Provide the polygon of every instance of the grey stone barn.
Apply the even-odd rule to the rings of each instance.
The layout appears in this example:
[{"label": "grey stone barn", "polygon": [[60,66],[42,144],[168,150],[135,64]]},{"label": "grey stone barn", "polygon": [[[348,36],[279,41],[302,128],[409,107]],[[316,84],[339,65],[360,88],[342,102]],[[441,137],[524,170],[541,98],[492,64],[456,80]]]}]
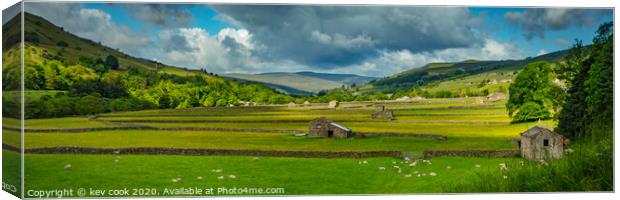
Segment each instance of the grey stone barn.
[{"label": "grey stone barn", "polygon": [[384,108],[386,107],[382,104],[377,104],[376,107],[376,112],[372,114],[371,113],[371,118],[380,118],[393,120],[394,118],[393,113],[391,110]]},{"label": "grey stone barn", "polygon": [[339,138],[345,138],[353,136],[352,130],[348,128],[336,123],[332,120],[328,119],[324,117],[320,117],[315,119],[310,122],[309,127],[308,136],[315,137]]},{"label": "grey stone barn", "polygon": [[521,156],[527,159],[532,160],[557,159],[561,158],[563,154],[564,137],[563,136],[548,129],[536,126],[522,133],[518,144],[520,150]]}]

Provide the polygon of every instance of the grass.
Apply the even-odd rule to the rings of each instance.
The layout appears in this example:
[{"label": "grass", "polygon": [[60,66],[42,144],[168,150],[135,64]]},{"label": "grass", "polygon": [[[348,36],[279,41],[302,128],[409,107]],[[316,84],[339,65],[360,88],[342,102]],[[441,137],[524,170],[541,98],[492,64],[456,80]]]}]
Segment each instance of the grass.
[{"label": "grass", "polygon": [[610,133],[606,139],[588,140],[570,146],[570,149],[575,152],[567,154],[562,160],[549,161],[546,165],[539,162],[531,161],[521,164],[515,161],[510,161],[508,166],[509,170],[502,173],[498,172],[490,173],[491,172],[480,173],[478,177],[467,183],[454,184],[446,189],[450,192],[552,192],[564,191],[568,192],[583,191],[613,191],[613,140]]},{"label": "grass", "polygon": [[[482,124],[488,122],[508,122],[503,102],[484,104],[474,104],[465,99],[434,99],[424,103],[396,103],[384,102],[388,108],[395,108],[395,121],[373,120],[370,116],[374,111],[373,103],[365,102],[343,103],[340,109],[325,109],[325,105],[291,108],[280,106],[151,110],[102,114],[99,119],[110,120],[180,120],[173,123],[131,123],[160,127],[203,127],[307,131],[308,122],[259,122],[263,120],[300,120],[304,121],[323,116],[333,119],[356,132],[388,132],[447,135],[449,140],[443,141],[428,138],[373,136],[366,138],[330,139],[301,137],[286,133],[267,133],[228,131],[169,131],[147,130],[116,130],[75,133],[25,133],[25,148],[69,146],[108,148],[137,147],[204,148],[217,149],[324,151],[376,151],[391,150],[407,152],[418,156],[427,150],[482,150],[515,149],[517,145],[509,141],[528,128],[540,124],[550,127],[556,126],[552,121],[517,124]],[[468,158],[454,157],[432,158],[433,164],[405,170],[400,174],[391,168],[393,161],[402,166],[397,158],[371,158],[368,165],[359,165],[357,159],[284,158],[266,157],[252,163],[250,156],[165,156],[123,155],[120,159],[113,155],[45,155],[27,154],[26,159],[26,186],[30,189],[43,189],[89,187],[107,189],[141,187],[156,188],[159,192],[163,189],[194,186],[209,187],[284,187],[286,194],[357,194],[428,193],[451,192],[450,185],[465,185],[485,173],[497,173],[499,163],[519,163],[520,158]],[[86,128],[112,126],[101,122],[91,121],[84,117],[67,117],[62,118],[26,120],[26,127],[36,129]],[[3,130],[3,143],[16,146],[20,145],[20,133],[13,131]],[[209,169],[224,168],[224,175],[233,174],[239,178],[233,180],[218,180]],[[3,122],[5,126],[19,125],[19,121],[4,118]],[[414,171],[428,174],[424,177],[403,177]],[[5,151],[3,155],[8,159],[16,157],[15,153]],[[213,120],[208,123],[194,123],[187,120]],[[344,120],[370,120],[367,122],[348,122]],[[183,178],[179,183],[172,183],[172,178]],[[66,163],[74,167],[70,170],[63,170]],[[383,172],[377,169],[381,166],[389,169]],[[434,177],[428,175],[431,171],[439,174]],[[481,164],[483,168],[474,168],[474,164]],[[362,106],[352,110],[348,106]],[[201,175],[205,180],[196,180]]]},{"label": "grass", "polygon": [[[164,147],[187,148],[233,149],[256,150],[288,150],[311,151],[368,151],[395,150],[415,153],[421,155],[422,151],[448,149],[452,150],[471,149],[483,149],[487,150],[500,149],[513,149],[517,146],[506,140],[489,137],[453,137],[445,141],[427,138],[401,137],[370,137],[362,139],[351,138],[345,139],[331,139],[300,137],[290,134],[272,133],[231,132],[209,131],[161,131],[139,130],[118,131],[99,131],[87,133],[26,133],[25,138],[26,148],[65,146],[96,147],[103,148],[138,147]],[[5,143],[17,145],[20,140],[8,140],[13,136],[19,136],[18,132],[4,131]]]},{"label": "grass", "polygon": [[[252,157],[240,156],[211,156],[205,157],[183,156],[166,156],[122,155],[118,157],[111,155],[25,155],[26,187],[35,190],[43,190],[69,188],[76,190],[80,187],[101,189],[146,188],[155,188],[160,195],[165,188],[193,187],[211,188],[226,187],[239,187],[284,188],[285,195],[302,194],[370,194],[403,193],[439,193],[447,185],[464,182],[474,177],[476,173],[483,171],[496,171],[498,163],[507,162],[516,158],[462,158],[456,157],[434,158],[431,165],[421,164],[415,167],[411,167],[394,158],[367,158],[368,164],[359,165],[357,159],[286,158],[262,157],[252,162]],[[404,174],[412,174],[416,171],[427,176],[406,178]],[[226,175],[236,175],[236,179],[218,180],[218,176]],[[4,151],[4,157],[17,157],[16,153]],[[392,166],[399,165],[403,170],[399,174]],[[73,167],[68,171],[62,167],[70,163]],[[222,173],[212,173],[210,169],[222,169]],[[429,172],[435,172],[438,176],[429,176]],[[176,183],[170,181],[176,178],[182,179]],[[482,168],[474,168],[475,164],[480,164]],[[197,180],[200,175],[204,180]],[[378,170],[384,166],[386,170]]]}]

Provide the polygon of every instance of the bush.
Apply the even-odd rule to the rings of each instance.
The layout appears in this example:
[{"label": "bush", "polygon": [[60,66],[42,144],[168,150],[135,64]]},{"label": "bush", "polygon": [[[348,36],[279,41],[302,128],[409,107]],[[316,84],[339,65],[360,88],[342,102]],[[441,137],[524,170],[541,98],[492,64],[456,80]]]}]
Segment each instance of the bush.
[{"label": "bush", "polygon": [[57,42],[56,45],[62,47],[67,47],[70,45],[64,41],[61,40]]},{"label": "bush", "polygon": [[551,115],[548,109],[541,105],[537,103],[531,102],[527,102],[520,107],[517,113],[513,118],[513,122],[526,122],[533,121],[550,118]]}]

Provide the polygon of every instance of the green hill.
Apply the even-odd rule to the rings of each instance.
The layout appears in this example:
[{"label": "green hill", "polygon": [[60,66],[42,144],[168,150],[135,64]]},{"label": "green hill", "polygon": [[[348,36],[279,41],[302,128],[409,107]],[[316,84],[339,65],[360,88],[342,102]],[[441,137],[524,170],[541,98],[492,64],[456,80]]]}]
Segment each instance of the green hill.
[{"label": "green hill", "polygon": [[[225,79],[217,75],[198,70],[190,70],[167,65],[146,59],[134,57],[96,42],[76,36],[40,17],[25,12],[24,31],[24,86],[26,90],[26,118],[39,118],[94,114],[105,112],[149,109],[158,108],[179,108],[223,106],[234,106],[249,102],[255,102],[261,104],[283,104],[295,99],[262,84],[250,83],[241,83]],[[2,71],[4,115],[10,117],[19,117],[19,97],[14,91],[21,89],[21,78],[20,15],[3,24],[3,49],[2,56],[3,62]]]},{"label": "green hill", "polygon": [[[431,63],[399,73],[389,77],[372,81],[368,84],[360,87],[361,91],[381,91],[387,93],[391,93],[400,90],[420,86],[427,88],[433,88],[446,82],[455,82],[455,80],[461,80],[452,85],[458,87],[445,87],[441,89],[448,90],[462,88],[468,85],[476,84],[484,80],[492,81],[494,79],[497,81],[512,79],[510,75],[521,69],[528,63],[538,61],[556,62],[563,58],[568,50],[563,50],[539,56],[520,60],[481,61],[475,60],[469,60],[458,62],[436,63]],[[504,75],[498,77],[498,74]]]}]

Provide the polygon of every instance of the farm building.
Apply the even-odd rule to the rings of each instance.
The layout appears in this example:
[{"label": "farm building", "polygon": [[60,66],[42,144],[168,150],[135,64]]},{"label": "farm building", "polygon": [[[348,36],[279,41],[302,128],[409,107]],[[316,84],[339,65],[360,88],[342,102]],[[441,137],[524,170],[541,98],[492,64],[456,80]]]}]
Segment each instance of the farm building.
[{"label": "farm building", "polygon": [[312,104],[308,101],[306,101],[302,104],[306,107],[310,107],[311,105]]},{"label": "farm building", "polygon": [[486,96],[486,101],[490,102],[494,102],[504,100],[508,98],[508,96],[506,94],[502,93],[492,93],[494,94],[490,94]]},{"label": "farm building", "polygon": [[536,126],[522,133],[521,132],[521,137],[518,143],[521,154],[524,158],[531,160],[556,159],[560,159],[563,155],[564,136],[563,136],[548,129]]},{"label": "farm building", "polygon": [[377,118],[390,119],[390,120],[394,119],[393,114],[394,113],[390,110],[386,109],[384,105],[382,104],[377,104],[376,107],[376,112],[372,114],[371,115],[372,118]]},{"label": "farm building", "polygon": [[328,107],[329,108],[334,108],[338,107],[339,103],[337,100],[333,100],[329,102]]},{"label": "farm building", "polygon": [[320,117],[315,119],[311,121],[309,127],[308,136],[318,137],[337,138],[345,138],[353,136],[351,129],[348,128],[336,123],[332,120],[328,119],[324,117]]},{"label": "farm building", "polygon": [[292,108],[296,107],[296,104],[293,102],[289,102],[288,105],[289,108]]},{"label": "farm building", "polygon": [[413,99],[411,97],[407,96],[402,96],[404,97],[397,98],[396,101],[403,102],[409,102]]}]

